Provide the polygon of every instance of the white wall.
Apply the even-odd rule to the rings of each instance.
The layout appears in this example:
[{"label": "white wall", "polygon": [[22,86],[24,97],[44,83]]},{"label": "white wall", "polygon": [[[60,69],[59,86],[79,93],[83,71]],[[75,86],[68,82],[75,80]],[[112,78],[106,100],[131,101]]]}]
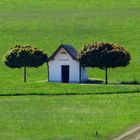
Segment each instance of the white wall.
[{"label": "white wall", "polygon": [[[61,82],[61,66],[64,65],[69,65],[70,70],[69,71],[69,82],[79,82],[80,78],[79,77],[79,71],[80,65],[79,67],[79,62],[78,62],[75,60],[62,48],[57,54],[54,59],[55,60],[50,60],[48,64],[49,66],[49,81],[52,82]],[[67,54],[62,54],[60,53],[64,52]]]},{"label": "white wall", "polygon": [[89,79],[88,78],[87,68],[83,67],[81,67],[81,82],[83,82]]}]

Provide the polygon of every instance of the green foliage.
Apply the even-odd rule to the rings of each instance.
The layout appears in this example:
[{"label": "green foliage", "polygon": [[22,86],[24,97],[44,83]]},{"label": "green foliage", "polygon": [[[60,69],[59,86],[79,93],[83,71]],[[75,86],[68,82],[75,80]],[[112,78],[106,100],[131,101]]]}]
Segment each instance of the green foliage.
[{"label": "green foliage", "polygon": [[5,59],[5,65],[11,68],[15,68],[28,67],[38,67],[42,65],[46,62],[47,62],[48,56],[47,58],[47,54],[40,50],[36,48],[32,48],[31,46],[24,46],[16,45],[16,47],[12,49],[6,54]]},{"label": "green foliage", "polygon": [[117,44],[102,42],[96,42],[88,45],[84,45],[84,47],[83,47],[79,54],[78,59],[83,66],[90,67],[98,67],[102,69],[107,68],[123,67],[128,65],[130,61],[130,53],[125,49],[121,46]]}]

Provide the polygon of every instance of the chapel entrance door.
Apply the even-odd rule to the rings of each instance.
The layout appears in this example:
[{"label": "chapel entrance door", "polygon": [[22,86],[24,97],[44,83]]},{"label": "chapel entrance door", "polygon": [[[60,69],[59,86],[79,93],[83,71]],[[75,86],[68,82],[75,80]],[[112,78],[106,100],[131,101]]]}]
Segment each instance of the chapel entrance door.
[{"label": "chapel entrance door", "polygon": [[69,83],[69,65],[62,65],[61,68],[61,81],[64,83]]}]

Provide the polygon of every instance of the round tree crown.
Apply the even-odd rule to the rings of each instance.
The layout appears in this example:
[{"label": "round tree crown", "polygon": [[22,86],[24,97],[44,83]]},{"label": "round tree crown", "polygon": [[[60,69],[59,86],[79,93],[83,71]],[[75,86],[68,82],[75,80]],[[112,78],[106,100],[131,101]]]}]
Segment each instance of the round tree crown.
[{"label": "round tree crown", "polygon": [[81,64],[82,65],[86,67],[98,67],[102,69],[107,68],[123,67],[128,65],[131,59],[130,54],[128,51],[121,46],[117,44],[110,43],[104,42],[95,42],[93,43],[88,45],[84,45],[84,46],[81,50],[78,56],[78,59]]},{"label": "round tree crown", "polygon": [[29,67],[38,67],[42,65],[46,62],[47,62],[48,59],[47,54],[40,50],[36,48],[34,48],[30,46],[25,46],[15,45],[17,46],[13,48],[6,54],[5,58],[5,62],[4,60],[6,66],[13,68]]}]

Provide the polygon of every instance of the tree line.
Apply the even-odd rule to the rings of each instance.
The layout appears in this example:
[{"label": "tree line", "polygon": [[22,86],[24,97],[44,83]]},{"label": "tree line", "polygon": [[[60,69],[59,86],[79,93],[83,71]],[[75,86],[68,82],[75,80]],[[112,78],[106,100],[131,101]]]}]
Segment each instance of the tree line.
[{"label": "tree line", "polygon": [[[105,82],[107,85],[108,81],[108,68],[124,67],[128,65],[130,62],[131,58],[130,54],[127,49],[120,45],[106,42],[93,42],[93,43],[85,45],[82,48],[78,54],[77,60],[78,60],[83,67],[89,67],[93,68],[97,67],[101,69],[105,70]],[[24,82],[28,81],[26,79],[27,76],[26,71],[27,67],[31,67],[30,68],[34,67],[36,68],[48,62],[48,54],[43,51],[36,48],[30,46],[26,46],[16,45],[15,47],[11,49],[6,53],[4,62],[6,66],[10,67],[11,68],[24,68]]]}]

